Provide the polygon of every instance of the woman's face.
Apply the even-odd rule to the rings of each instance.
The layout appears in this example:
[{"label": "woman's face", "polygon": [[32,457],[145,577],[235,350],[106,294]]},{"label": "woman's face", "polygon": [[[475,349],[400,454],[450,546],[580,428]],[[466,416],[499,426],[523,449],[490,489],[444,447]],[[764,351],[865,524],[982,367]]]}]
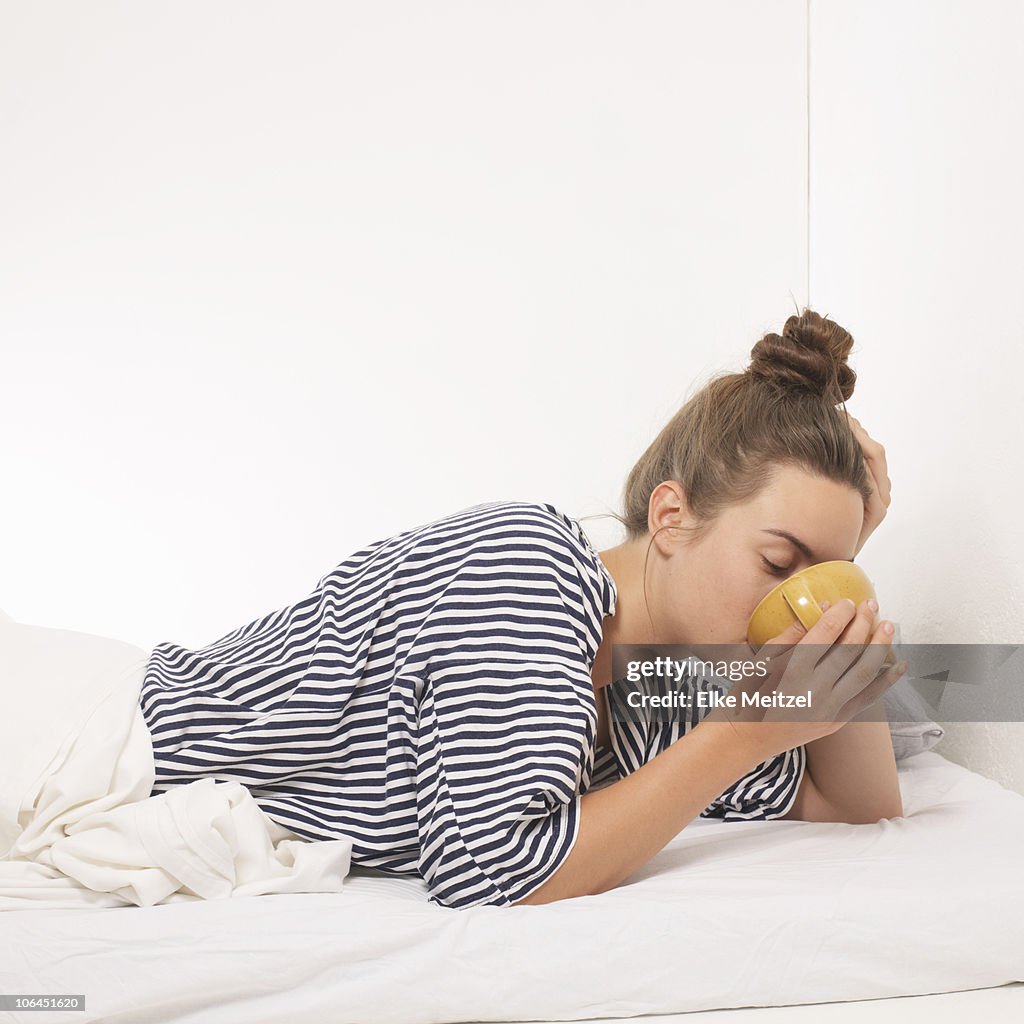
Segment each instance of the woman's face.
[{"label": "woman's face", "polygon": [[[863,522],[864,508],[860,493],[849,486],[818,477],[791,466],[778,466],[770,484],[746,504],[728,507],[698,540],[689,540],[678,530],[664,530],[654,539],[648,570],[648,601],[658,642],[700,645],[745,643],[748,620],[761,599],[783,579],[809,565],[830,560],[852,560]],[[651,506],[652,532],[661,526],[692,522],[680,486],[669,480],[654,490]]]}]

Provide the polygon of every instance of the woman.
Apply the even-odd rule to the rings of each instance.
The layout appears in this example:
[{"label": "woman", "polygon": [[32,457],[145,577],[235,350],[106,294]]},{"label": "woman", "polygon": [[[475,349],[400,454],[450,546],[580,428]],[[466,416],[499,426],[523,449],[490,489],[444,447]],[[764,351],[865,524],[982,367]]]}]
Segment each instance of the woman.
[{"label": "woman", "polygon": [[[778,580],[812,562],[853,558],[885,513],[889,491],[883,450],[835,405],[852,394],[855,375],[845,362],[854,339],[840,327],[808,310],[756,344],[748,371],[714,378],[673,417],[630,473],[625,489],[625,542],[598,554],[577,521],[549,504],[519,501],[485,502],[362,548],[321,579],[311,594],[196,651],[161,643],[151,653],[140,698],[157,761],[154,794],[201,777],[243,782],[267,815],[307,839],[350,838],[353,864],[425,878],[431,903],[451,908],[542,903],[612,889],[645,863],[696,816],[866,821],[903,813],[886,722],[843,724],[877,700],[899,674],[880,665],[891,640],[871,608],[839,604],[805,635],[795,628],[775,639],[788,658],[780,688],[811,689],[830,721],[792,721],[768,712],[760,723],[737,721],[716,710],[697,723],[667,726],[612,717],[606,699],[613,643],[743,643],[749,614]],[[843,642],[839,658],[808,659],[809,644]]]}]

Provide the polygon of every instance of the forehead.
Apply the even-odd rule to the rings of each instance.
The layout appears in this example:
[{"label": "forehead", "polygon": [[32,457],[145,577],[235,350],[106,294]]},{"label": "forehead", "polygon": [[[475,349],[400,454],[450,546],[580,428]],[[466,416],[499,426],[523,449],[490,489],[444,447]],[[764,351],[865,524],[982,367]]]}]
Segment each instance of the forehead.
[{"label": "forehead", "polygon": [[769,484],[749,502],[735,508],[737,519],[747,529],[757,534],[757,539],[785,541],[760,531],[769,529],[786,531],[796,536],[824,560],[850,558],[863,521],[863,501],[858,491],[848,485],[825,479],[793,466],[780,466]]}]

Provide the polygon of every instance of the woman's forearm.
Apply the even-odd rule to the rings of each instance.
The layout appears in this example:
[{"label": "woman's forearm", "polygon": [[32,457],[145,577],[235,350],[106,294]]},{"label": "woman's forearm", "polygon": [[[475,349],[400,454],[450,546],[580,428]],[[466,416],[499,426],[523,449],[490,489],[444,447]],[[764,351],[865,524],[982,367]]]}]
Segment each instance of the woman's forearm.
[{"label": "woman's forearm", "polygon": [[871,707],[835,732],[806,744],[807,768],[818,791],[834,812],[833,820],[855,823],[872,823],[884,818],[899,817],[904,815],[896,765],[889,727],[886,721],[862,720],[878,717],[876,707]]},{"label": "woman's forearm", "polygon": [[576,896],[602,893],[613,888],[646,863],[732,784],[760,763],[737,745],[727,724],[702,722],[636,771],[610,785],[583,795],[580,799],[580,823],[576,841],[566,860],[544,884],[516,904],[543,904]]}]

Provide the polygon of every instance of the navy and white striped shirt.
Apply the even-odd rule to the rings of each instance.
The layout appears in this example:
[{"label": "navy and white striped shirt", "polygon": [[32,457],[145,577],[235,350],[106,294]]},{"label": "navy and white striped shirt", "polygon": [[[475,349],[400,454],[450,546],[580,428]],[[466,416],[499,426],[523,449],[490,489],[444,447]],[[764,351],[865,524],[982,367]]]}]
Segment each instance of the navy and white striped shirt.
[{"label": "navy and white striped shirt", "polygon": [[[450,908],[514,904],[541,886],[566,861],[578,834],[581,795],[633,772],[679,738],[694,722],[659,723],[609,716],[611,747],[595,749],[597,709],[591,674],[606,616],[615,614],[616,584],[578,522],[549,504],[496,500],[375,542],[354,553],[320,580],[310,595],[195,651],[164,642],[151,651],[139,701],[152,737],[156,771],[153,794],[206,777],[244,783],[265,814],[304,838],[352,840],[352,864],[424,878],[430,902]],[[780,817],[791,805],[804,769],[803,747],[768,761],[729,789],[702,814],[732,819]]]}]

